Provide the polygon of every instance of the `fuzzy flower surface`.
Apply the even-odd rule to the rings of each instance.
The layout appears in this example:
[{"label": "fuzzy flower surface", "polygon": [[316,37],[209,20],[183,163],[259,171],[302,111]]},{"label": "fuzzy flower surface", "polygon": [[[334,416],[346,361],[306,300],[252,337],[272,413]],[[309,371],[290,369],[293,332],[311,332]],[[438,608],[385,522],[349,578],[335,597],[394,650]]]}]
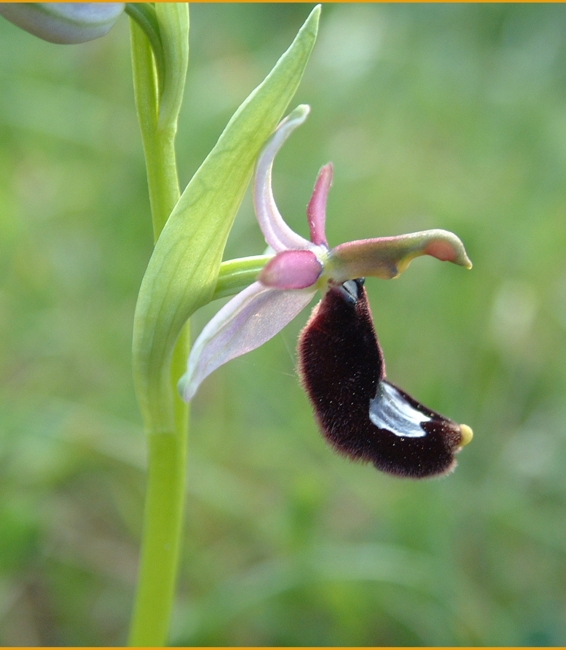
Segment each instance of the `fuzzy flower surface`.
[{"label": "fuzzy flower surface", "polygon": [[254,203],[258,222],[268,245],[275,251],[275,255],[262,271],[255,282],[231,299],[205,327],[193,346],[188,362],[187,372],[180,381],[180,393],[187,402],[193,398],[203,380],[221,365],[262,345],[277,334],[310,303],[317,291],[355,279],[369,276],[387,279],[397,277],[416,256],[427,255],[472,268],[461,240],[446,230],[432,230],[399,236],[353,241],[329,249],[325,232],[326,208],[328,193],[332,182],[333,166],[327,163],[320,171],[307,210],[310,233],[310,241],[297,234],[285,223],[274,200],[271,181],[274,158],[291,133],[306,120],[310,109],[302,104],[282,121],[261,152],[256,167],[254,186]]}]

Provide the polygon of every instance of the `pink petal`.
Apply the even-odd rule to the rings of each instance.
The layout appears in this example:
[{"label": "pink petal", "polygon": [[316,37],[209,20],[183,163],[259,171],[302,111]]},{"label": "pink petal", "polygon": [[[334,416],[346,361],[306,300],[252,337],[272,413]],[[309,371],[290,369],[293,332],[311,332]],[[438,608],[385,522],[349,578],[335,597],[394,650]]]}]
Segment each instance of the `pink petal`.
[{"label": "pink petal", "polygon": [[322,265],[313,252],[308,250],[288,250],[277,254],[264,268],[257,278],[263,285],[278,289],[302,289],[313,286],[317,281],[323,270]]},{"label": "pink petal", "polygon": [[271,174],[274,158],[290,134],[303,123],[308,115],[310,108],[305,105],[301,105],[282,121],[261,152],[256,167],[254,186],[254,202],[257,219],[267,243],[277,252],[289,249],[303,249],[311,247],[309,242],[296,233],[286,224],[278,210],[273,196],[271,182]]},{"label": "pink petal", "polygon": [[187,371],[178,384],[183,400],[188,401],[194,396],[203,380],[216,369],[232,359],[255,349],[279,333],[312,299],[317,290],[287,291],[269,288],[257,282],[245,289],[226,304],[205,327],[193,345],[189,358]]},{"label": "pink petal", "polygon": [[316,245],[321,245],[328,246],[325,231],[326,209],[328,193],[332,183],[333,171],[333,163],[329,163],[320,170],[314,189],[313,193],[307,208],[307,212],[311,236],[311,241]]}]

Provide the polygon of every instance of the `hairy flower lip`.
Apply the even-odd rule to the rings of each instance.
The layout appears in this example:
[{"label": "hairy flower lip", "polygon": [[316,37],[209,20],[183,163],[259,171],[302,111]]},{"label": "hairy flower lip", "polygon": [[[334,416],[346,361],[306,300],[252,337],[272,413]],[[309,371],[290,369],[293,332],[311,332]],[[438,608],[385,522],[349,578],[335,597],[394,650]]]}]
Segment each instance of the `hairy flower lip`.
[{"label": "hairy flower lip", "polygon": [[356,279],[340,285],[331,283],[321,302],[315,307],[307,324],[300,334],[298,345],[298,365],[301,382],[307,393],[322,435],[335,451],[355,461],[370,462],[379,470],[398,477],[421,479],[444,476],[453,471],[457,464],[455,456],[472,438],[472,430],[466,425],[461,425],[422,404],[387,379],[383,354],[376,335],[367,294],[362,279]]}]

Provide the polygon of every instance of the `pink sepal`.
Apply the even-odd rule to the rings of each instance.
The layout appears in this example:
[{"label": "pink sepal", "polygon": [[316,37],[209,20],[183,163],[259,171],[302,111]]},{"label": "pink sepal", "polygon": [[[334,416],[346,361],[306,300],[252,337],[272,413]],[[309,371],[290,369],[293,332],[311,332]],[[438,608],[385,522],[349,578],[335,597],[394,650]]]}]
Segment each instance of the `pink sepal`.
[{"label": "pink sepal", "polygon": [[304,122],[308,115],[310,108],[305,105],[301,105],[290,114],[281,122],[260,153],[256,166],[253,195],[257,219],[266,241],[277,252],[289,249],[301,249],[306,248],[310,245],[308,241],[293,231],[285,222],[278,209],[273,196],[271,178],[272,168],[275,156],[291,133]]},{"label": "pink sepal", "polygon": [[237,295],[225,305],[205,327],[193,345],[189,358],[187,372],[179,382],[179,389],[184,400],[189,401],[194,396],[203,380],[216,369],[232,359],[258,348],[282,330],[314,297],[316,290],[285,291],[266,287],[257,281]]}]

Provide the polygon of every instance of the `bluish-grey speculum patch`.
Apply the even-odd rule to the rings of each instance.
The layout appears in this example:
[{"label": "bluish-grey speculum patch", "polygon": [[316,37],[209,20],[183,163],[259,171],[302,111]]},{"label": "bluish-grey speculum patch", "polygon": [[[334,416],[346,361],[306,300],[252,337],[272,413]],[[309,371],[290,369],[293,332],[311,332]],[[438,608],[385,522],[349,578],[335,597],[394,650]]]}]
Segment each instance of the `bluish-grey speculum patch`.
[{"label": "bluish-grey speculum patch", "polygon": [[401,437],[422,437],[427,434],[421,424],[432,419],[418,409],[412,407],[397,388],[385,381],[381,381],[378,385],[377,394],[369,403],[369,418],[374,425],[381,429],[385,429]]}]

